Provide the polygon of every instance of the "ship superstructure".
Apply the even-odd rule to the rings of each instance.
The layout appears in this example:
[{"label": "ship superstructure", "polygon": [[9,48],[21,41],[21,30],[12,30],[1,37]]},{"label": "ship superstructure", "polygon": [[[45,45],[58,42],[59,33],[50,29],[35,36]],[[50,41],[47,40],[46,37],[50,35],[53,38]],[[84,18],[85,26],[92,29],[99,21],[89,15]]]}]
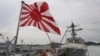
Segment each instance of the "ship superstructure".
[{"label": "ship superstructure", "polygon": [[58,56],[86,56],[87,48],[87,47],[84,43],[84,39],[80,38],[82,37],[77,37],[76,31],[83,30],[81,28],[77,29],[74,28],[79,25],[74,25],[74,23],[72,23],[71,26],[67,27],[72,29],[67,32],[71,32],[71,36],[73,36],[71,38],[67,38],[66,41],[66,43],[62,45],[58,54]]}]

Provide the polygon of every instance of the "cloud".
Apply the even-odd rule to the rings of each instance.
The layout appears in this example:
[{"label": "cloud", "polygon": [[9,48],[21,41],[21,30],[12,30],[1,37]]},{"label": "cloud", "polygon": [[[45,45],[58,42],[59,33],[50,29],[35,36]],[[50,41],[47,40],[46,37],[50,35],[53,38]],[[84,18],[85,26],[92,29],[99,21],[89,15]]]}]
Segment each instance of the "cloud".
[{"label": "cloud", "polygon": [[[81,26],[83,29],[83,31],[82,32],[78,32],[78,36],[83,37],[86,41],[90,40],[94,41],[98,41],[100,40],[99,36],[100,30],[100,10],[99,12],[100,8],[100,1],[98,0],[45,0],[49,5],[50,9],[50,11],[52,15],[55,19],[57,23],[61,30],[62,34],[61,36],[55,35],[50,33],[51,39],[57,42],[61,42],[60,41],[65,31],[66,27],[70,25],[72,21],[77,25],[80,25],[79,29]],[[11,0],[9,1],[3,0],[1,1],[0,2],[0,32],[4,33],[5,37],[9,36],[11,40],[16,34],[16,31],[19,17],[21,5],[21,0]],[[29,43],[33,42],[34,44],[37,43],[49,43],[49,41],[47,37],[44,32],[43,32],[39,30],[37,30],[37,28],[30,27],[28,28],[20,28],[20,31],[18,43],[20,43],[20,40],[23,39],[24,39],[25,43]],[[36,0],[24,0],[26,3],[31,4],[36,1],[38,1]],[[43,1],[43,0],[37,0],[39,1]],[[69,33],[68,36],[69,38]]]}]

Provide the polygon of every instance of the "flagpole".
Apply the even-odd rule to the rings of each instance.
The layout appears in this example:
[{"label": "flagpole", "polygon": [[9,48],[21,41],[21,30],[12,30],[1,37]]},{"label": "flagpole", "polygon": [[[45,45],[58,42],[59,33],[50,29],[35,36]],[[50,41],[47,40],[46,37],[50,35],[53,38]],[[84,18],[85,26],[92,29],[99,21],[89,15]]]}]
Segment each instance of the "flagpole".
[{"label": "flagpole", "polygon": [[18,37],[19,29],[20,18],[21,16],[22,8],[24,1],[21,1],[22,4],[21,7],[19,18],[18,23],[16,35],[15,38],[16,36],[14,44],[14,55],[12,56],[15,56],[16,48],[17,41]]}]

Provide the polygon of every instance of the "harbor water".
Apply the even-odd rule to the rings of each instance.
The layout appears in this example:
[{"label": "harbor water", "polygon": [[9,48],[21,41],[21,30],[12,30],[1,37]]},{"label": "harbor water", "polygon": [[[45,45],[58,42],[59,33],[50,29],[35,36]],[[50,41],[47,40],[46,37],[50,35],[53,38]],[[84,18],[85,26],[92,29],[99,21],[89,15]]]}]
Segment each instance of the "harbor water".
[{"label": "harbor water", "polygon": [[100,56],[100,46],[88,46],[89,56]]}]

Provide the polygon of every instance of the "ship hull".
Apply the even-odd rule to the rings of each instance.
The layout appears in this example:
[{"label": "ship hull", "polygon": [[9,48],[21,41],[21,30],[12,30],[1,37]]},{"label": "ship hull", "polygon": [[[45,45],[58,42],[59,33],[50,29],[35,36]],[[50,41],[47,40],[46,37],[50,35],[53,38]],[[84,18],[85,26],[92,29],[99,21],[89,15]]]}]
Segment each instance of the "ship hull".
[{"label": "ship hull", "polygon": [[57,56],[86,56],[86,50],[81,49],[69,48],[65,48],[61,50],[60,50],[58,54],[60,54]]}]

